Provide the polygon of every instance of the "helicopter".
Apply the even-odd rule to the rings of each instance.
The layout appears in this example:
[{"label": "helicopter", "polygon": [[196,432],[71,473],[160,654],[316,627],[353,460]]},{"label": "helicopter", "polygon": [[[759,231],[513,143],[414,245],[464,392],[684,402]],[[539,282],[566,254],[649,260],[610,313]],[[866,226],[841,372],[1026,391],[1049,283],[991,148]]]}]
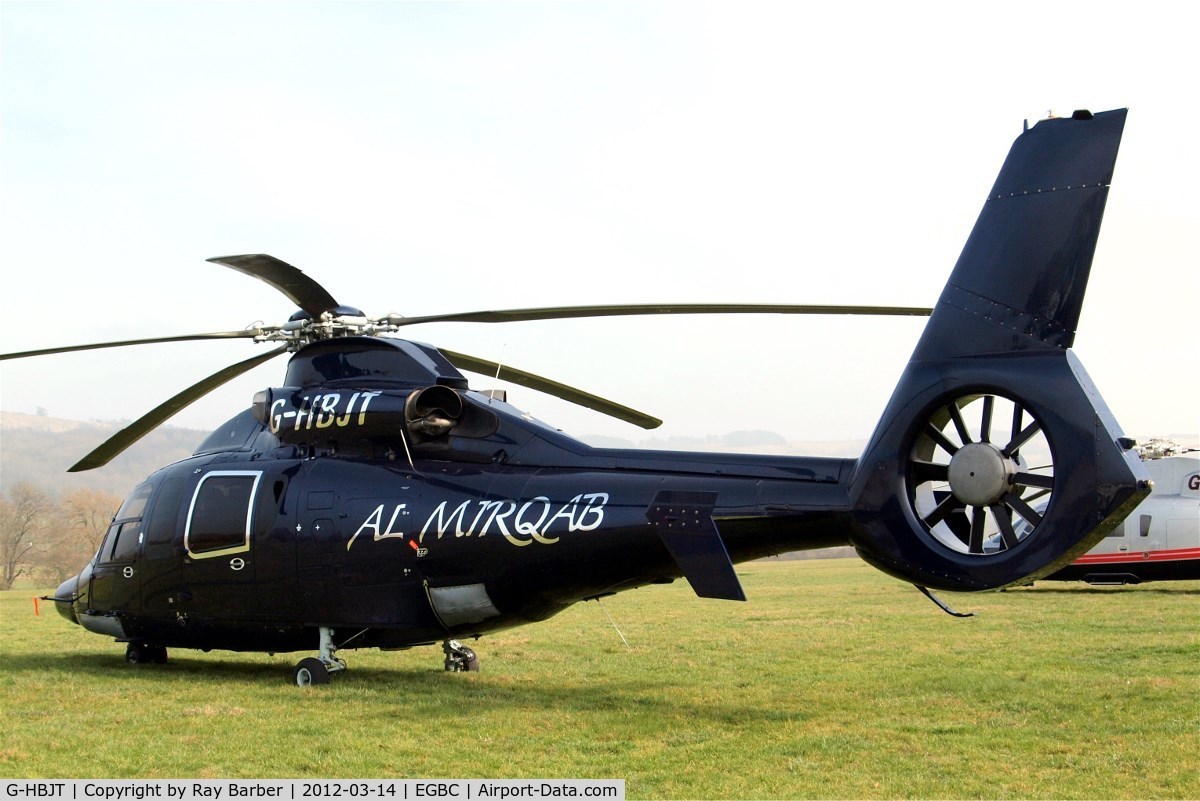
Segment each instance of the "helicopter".
[{"label": "helicopter", "polygon": [[1152,493],[1116,528],[1096,546],[1074,562],[1043,579],[1058,581],[1081,581],[1095,585],[1122,585],[1156,581],[1200,580],[1200,458],[1183,453],[1171,454],[1145,460],[1145,465],[1154,483]]},{"label": "helicopter", "polygon": [[[70,468],[97,469],[183,407],[262,362],[290,352],[283,383],[256,393],[252,404],[207,436],[192,456],[156,471],[126,497],[93,560],[49,597],[65,619],[125,645],[128,663],[164,663],[168,648],[312,654],[294,664],[295,685],[324,684],[348,667],[338,652],[362,648],[401,649],[441,643],[445,670],[478,670],[480,657],[464,641],[549,618],[576,603],[683,577],[700,598],[746,600],[733,564],[785,552],[851,544],[868,563],[925,591],[994,591],[1053,574],[1112,533],[1151,490],[1151,479],[1073,351],[1074,338],[1126,115],[1123,109],[1040,120],[1016,138],[935,308],[691,305],[565,307],[375,319],[341,302],[306,273],[267,254],[249,254],[208,260],[270,284],[300,309],[281,325],[6,353],[4,359],[183,340],[247,338],[277,346],[205,378],[142,416]],[[492,323],[563,318],[680,313],[888,314],[929,315],[929,320],[863,454],[857,459],[656,451],[592,447],[523,413],[500,392],[472,389],[462,369],[531,387],[650,429],[661,422],[653,416],[532,373],[390,334],[406,326],[450,321]]]}]

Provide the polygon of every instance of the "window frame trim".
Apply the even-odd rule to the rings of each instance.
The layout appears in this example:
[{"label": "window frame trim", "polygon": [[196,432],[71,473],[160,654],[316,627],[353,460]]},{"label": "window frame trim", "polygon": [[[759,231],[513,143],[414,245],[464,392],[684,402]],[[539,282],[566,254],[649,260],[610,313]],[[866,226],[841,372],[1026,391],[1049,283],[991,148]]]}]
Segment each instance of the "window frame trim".
[{"label": "window frame trim", "polygon": [[[264,471],[234,470],[214,470],[203,475],[194,490],[189,506],[183,541],[185,551],[189,557],[196,560],[214,558],[240,553],[248,552],[251,546],[252,526],[259,486]],[[205,482],[211,477],[253,477],[253,482],[250,489],[241,544],[213,550],[195,551],[191,546],[190,539],[196,503]]]}]

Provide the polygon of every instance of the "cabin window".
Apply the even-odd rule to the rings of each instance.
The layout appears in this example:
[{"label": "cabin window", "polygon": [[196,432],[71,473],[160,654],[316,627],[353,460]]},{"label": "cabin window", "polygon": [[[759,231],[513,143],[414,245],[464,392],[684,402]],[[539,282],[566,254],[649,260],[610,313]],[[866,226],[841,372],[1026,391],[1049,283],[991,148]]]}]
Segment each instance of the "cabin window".
[{"label": "cabin window", "polygon": [[141,520],[134,520],[120,524],[120,529],[113,550],[112,561],[128,561],[133,559],[136,555],[141,529]]},{"label": "cabin window", "polygon": [[217,556],[249,550],[253,510],[253,500],[262,472],[240,471],[213,471],[204,476],[196,488],[192,501],[184,537],[185,547],[193,557],[202,558]]},{"label": "cabin window", "polygon": [[101,548],[101,561],[130,561],[135,558],[140,540],[142,517],[148,500],[153,490],[153,485],[146,483],[137,487],[124,502],[118,511],[106,535],[105,541]]},{"label": "cabin window", "polygon": [[143,555],[147,558],[158,559],[170,557],[172,544],[176,535],[180,509],[184,502],[185,478],[175,477],[164,481],[155,499],[145,523],[145,527]]},{"label": "cabin window", "polygon": [[154,486],[148,482],[139,486],[127,497],[114,518],[115,521],[142,518],[147,502]]},{"label": "cabin window", "polygon": [[1139,519],[1139,533],[1141,537],[1148,537],[1151,531],[1152,515],[1142,514]]},{"label": "cabin window", "polygon": [[223,452],[246,450],[264,426],[254,418],[251,410],[246,410],[228,421],[209,435],[195,451],[193,455],[198,455]]}]

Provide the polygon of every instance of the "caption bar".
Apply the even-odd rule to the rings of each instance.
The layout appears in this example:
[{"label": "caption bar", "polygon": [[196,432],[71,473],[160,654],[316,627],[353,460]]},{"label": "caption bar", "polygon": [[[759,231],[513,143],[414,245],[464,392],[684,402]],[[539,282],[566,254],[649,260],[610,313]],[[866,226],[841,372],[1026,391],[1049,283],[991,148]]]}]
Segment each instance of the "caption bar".
[{"label": "caption bar", "polygon": [[625,801],[625,783],[623,779],[588,780],[578,779],[498,779],[406,780],[181,780],[0,780],[0,799],[68,799],[72,801],[145,801],[149,799],[165,799],[169,801],[221,801],[275,799],[282,801],[327,801],[331,799],[373,799],[377,801],[404,801],[424,799],[439,801],[506,801],[510,799],[599,799],[603,801]]}]

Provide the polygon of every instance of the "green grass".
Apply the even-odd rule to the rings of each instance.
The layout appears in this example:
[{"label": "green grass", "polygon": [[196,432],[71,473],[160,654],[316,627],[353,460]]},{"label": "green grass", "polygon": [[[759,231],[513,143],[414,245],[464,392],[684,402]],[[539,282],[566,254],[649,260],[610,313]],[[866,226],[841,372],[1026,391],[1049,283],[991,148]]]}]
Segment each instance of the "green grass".
[{"label": "green grass", "polygon": [[[954,606],[979,613],[968,621],[949,618],[910,588],[854,560],[755,563],[739,568],[750,602],[741,604],[696,599],[685,584],[648,588],[573,608],[551,621],[472,642],[483,662],[479,674],[445,674],[438,647],[396,653],[345,651],[351,669],[328,686],[301,690],[288,685],[296,655],[244,655],[173,650],[168,666],[125,666],[122,647],[65,622],[49,608],[35,618],[29,590],[0,594],[0,692],[7,725],[0,743],[0,775],[8,777],[264,777],[625,778],[629,798],[1200,798],[1200,581],[1118,589],[1047,583],[1007,593],[946,597]],[[627,649],[608,622],[606,608],[631,644]]]}]

